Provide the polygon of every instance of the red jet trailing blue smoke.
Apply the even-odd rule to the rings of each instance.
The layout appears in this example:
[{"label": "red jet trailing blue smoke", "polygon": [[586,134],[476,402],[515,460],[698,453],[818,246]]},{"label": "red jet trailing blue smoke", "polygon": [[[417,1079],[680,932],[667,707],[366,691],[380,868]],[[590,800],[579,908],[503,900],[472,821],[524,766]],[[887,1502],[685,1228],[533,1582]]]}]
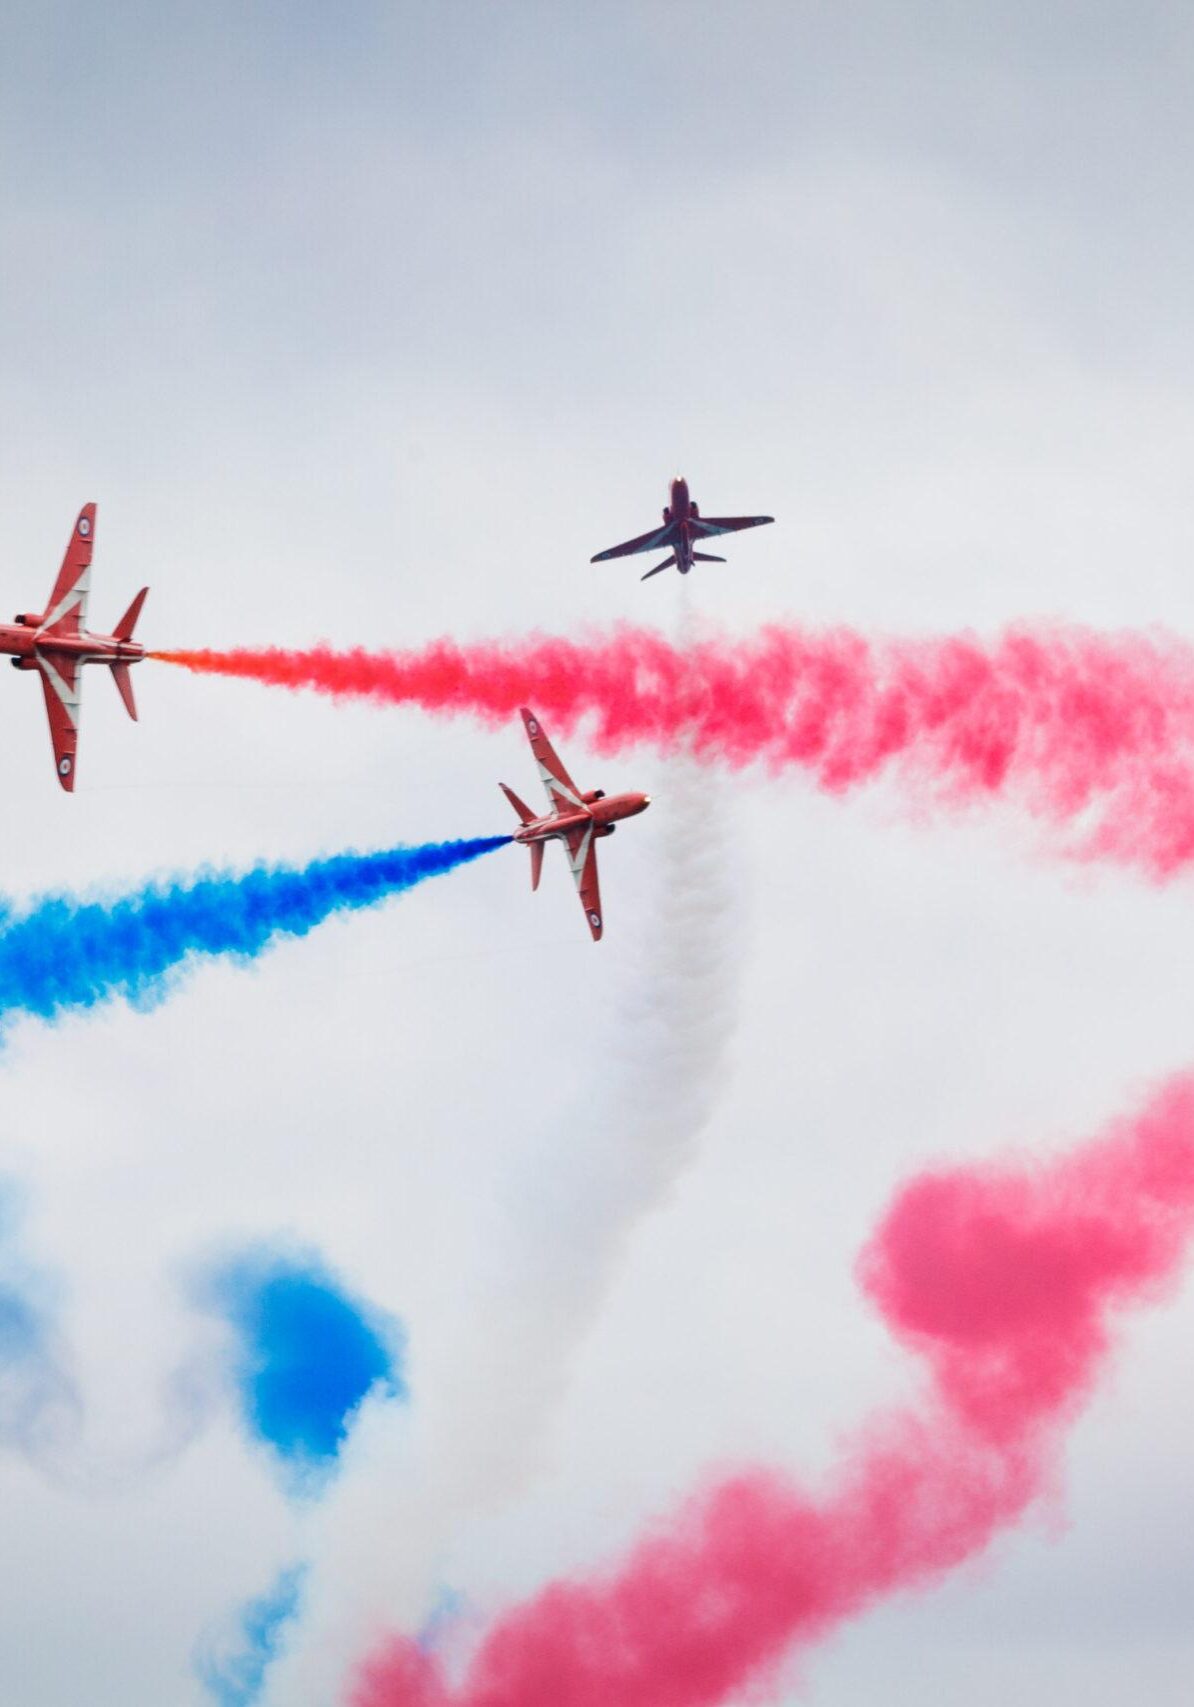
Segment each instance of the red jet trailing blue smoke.
[{"label": "red jet trailing blue smoke", "polygon": [[600,552],[591,559],[593,563],[670,547],[673,554],[646,572],[640,579],[645,580],[673,566],[682,574],[687,574],[695,562],[725,562],[724,558],[694,550],[695,542],[773,522],[775,518],[768,516],[721,517],[701,517],[696,503],[690,497],[687,480],[677,476],[671,483],[669,503],[662,511],[663,527]]},{"label": "red jet trailing blue smoke", "polygon": [[512,840],[530,848],[532,889],[538,889],[545,843],[556,838],[566,847],[571,871],[593,940],[601,940],[603,926],[595,840],[613,835],[618,822],[642,812],[650,805],[650,797],[641,793],[623,793],[607,797],[604,790],[580,791],[565,768],[537,718],[523,706],[521,716],[552,811],[540,818],[504,783],[499,785],[521,820]]}]

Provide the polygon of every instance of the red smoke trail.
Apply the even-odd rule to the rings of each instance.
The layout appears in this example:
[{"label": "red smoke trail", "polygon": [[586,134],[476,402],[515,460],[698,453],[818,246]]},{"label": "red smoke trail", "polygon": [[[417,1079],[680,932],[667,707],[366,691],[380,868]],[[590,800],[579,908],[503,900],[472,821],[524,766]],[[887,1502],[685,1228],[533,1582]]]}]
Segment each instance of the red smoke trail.
[{"label": "red smoke trail", "polygon": [[930,1380],[919,1408],[871,1419],[824,1493],[808,1494],[777,1473],[751,1472],[701,1493],[645,1536],[622,1563],[597,1577],[559,1581],[496,1621],[456,1686],[447,1682],[436,1660],[407,1638],[393,1639],[360,1670],[350,1695],[354,1707],[709,1707],[746,1688],[759,1695],[780,1690],[784,1662],[886,1594],[927,1586],[984,1548],[1000,1528],[1016,1521],[1049,1482],[1061,1429],[1087,1397],[1110,1348],[1108,1315],[1126,1304],[1152,1300],[1174,1281],[1194,1223],[1194,1079],[1172,1081],[1134,1118],[1062,1160],[1012,1171],[989,1167],[925,1173],[901,1191],[860,1259],[861,1284],[899,1340],[925,1360]]},{"label": "red smoke trail", "polygon": [[758,760],[774,770],[802,768],[823,790],[840,793],[891,770],[928,795],[959,805],[1005,791],[1046,823],[1076,831],[1071,853],[1133,864],[1162,879],[1194,861],[1194,650],[1173,639],[1135,635],[1103,636],[1076,629],[1013,630],[988,643],[972,637],[873,643],[850,631],[808,632],[788,626],[767,628],[751,639],[703,641],[678,647],[657,633],[628,627],[580,642],[534,636],[522,642],[460,645],[445,639],[411,652],[334,651],[325,645],[302,651],[161,652],[153,656],[199,671],[251,678],[276,685],[503,720],[527,702],[563,733],[591,717],[598,747],[608,752],[639,741],[739,767]]}]

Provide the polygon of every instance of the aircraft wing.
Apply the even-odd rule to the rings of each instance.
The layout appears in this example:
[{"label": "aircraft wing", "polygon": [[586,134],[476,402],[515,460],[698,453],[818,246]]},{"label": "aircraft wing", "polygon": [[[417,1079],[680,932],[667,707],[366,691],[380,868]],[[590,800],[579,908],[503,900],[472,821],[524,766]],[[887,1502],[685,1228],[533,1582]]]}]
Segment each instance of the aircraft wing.
[{"label": "aircraft wing", "polygon": [[590,561],[597,562],[674,546],[679,536],[678,524],[673,522],[665,524],[641,536],[597,553]]},{"label": "aircraft wing", "polygon": [[554,811],[567,813],[583,806],[581,794],[554,749],[534,714],[523,706],[521,713],[540,776]]},{"label": "aircraft wing", "polygon": [[593,940],[600,940],[603,930],[594,825],[579,826],[568,833],[566,840],[570,865]]},{"label": "aircraft wing", "polygon": [[77,747],[82,664],[74,658],[58,655],[52,661],[35,653],[42,682],[58,778],[64,790],[73,793]]},{"label": "aircraft wing", "polygon": [[79,513],[42,621],[40,632],[58,635],[76,635],[85,626],[90,582],[90,569],[94,542],[96,505],[88,502]]},{"label": "aircraft wing", "polygon": [[689,525],[694,536],[703,538],[707,538],[751,528],[773,522],[775,518],[768,516],[754,516],[752,517],[727,517],[715,518],[697,517],[692,519]]}]

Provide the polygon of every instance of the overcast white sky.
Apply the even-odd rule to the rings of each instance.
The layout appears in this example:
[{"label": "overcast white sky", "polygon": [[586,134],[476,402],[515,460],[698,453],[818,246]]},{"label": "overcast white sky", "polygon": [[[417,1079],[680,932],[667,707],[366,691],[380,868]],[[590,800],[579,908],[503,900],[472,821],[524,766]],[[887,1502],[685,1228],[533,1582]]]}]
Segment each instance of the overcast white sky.
[{"label": "overcast white sky", "polygon": [[[158,646],[511,635],[630,618],[677,624],[681,585],[587,558],[651,523],[677,470],[705,508],[776,515],[682,590],[703,621],[741,632],[778,616],[918,633],[1038,615],[1194,629],[1193,15],[1185,4],[752,4],[52,4],[0,4],[0,610],[28,609],[49,590],[77,506],[99,501],[91,615],[102,628],[149,582],[143,636]],[[923,1162],[1076,1140],[1192,1056],[1190,887],[1062,868],[1011,815],[911,826],[886,792],[827,802],[795,780],[723,779],[707,799],[650,753],[595,764],[576,740],[564,752],[585,786],[645,787],[657,803],[603,851],[607,939],[590,944],[560,861],[535,897],[513,850],[243,968],[205,966],[162,1008],[18,1026],[0,1057],[0,1172],[21,1187],[23,1258],[52,1278],[63,1358],[85,1395],[87,1464],[150,1451],[168,1425],[160,1385],[208,1331],[186,1299],[191,1265],[235,1239],[298,1238],[407,1327],[412,1407],[367,1417],[341,1480],[316,1507],[289,1503],[227,1410],[167,1466],[116,1493],[0,1456],[0,1695],[22,1707],[194,1707],[206,1699],[191,1663],[200,1634],[300,1558],[310,1560],[308,1613],[269,1687],[269,1707],[324,1704],[370,1619],[421,1620],[446,1585],[483,1613],[565,1565],[604,1558],[712,1463],[761,1457],[815,1477],[842,1429],[911,1378],[853,1287],[853,1257],[894,1186]],[[0,683],[3,893],[505,829],[498,777],[527,793],[534,773],[521,736],[197,679],[146,664],[135,728],[104,681],[88,679],[77,795],[55,787],[39,692],[16,674]],[[1192,1669],[1192,1296],[1129,1323],[1113,1378],[1073,1437],[1060,1507],[932,1597],[894,1603],[837,1636],[804,1667],[801,1696],[823,1706],[1187,1700]],[[659,1024],[687,1026],[671,1080],[649,1046]],[[693,912],[711,926],[711,960],[685,961]],[[686,863],[677,844],[709,829],[719,859]]]}]

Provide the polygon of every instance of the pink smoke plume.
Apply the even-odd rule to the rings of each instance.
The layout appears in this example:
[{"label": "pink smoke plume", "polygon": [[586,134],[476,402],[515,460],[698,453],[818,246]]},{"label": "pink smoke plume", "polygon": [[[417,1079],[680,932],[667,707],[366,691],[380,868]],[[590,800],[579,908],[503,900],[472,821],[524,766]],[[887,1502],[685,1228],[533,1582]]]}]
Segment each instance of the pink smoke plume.
[{"label": "pink smoke plume", "polygon": [[825,1492],[809,1494],[778,1473],[755,1470],[700,1492],[646,1535],[623,1562],[591,1578],[559,1581],[496,1620],[456,1684],[411,1638],[391,1638],[360,1669],[351,1686],[351,1707],[676,1707],[708,1707],[748,1688],[756,1699],[782,1688],[784,1663],[883,1596],[929,1585],[985,1548],[997,1531],[1017,1520],[1049,1483],[1063,1426],[1087,1398],[1110,1348],[1109,1314],[1125,1305],[1152,1300],[1175,1281],[1194,1223],[1194,1074],[1170,1081],[1135,1117],[1061,1160],[1013,1169],[982,1167],[923,1173],[902,1189],[860,1258],[860,1283],[897,1338],[924,1361],[930,1380],[917,1408],[875,1416],[859,1434]]},{"label": "pink smoke plume", "polygon": [[972,636],[872,642],[857,633],[776,626],[747,639],[704,640],[678,646],[657,633],[627,626],[581,641],[535,636],[518,642],[461,644],[445,639],[410,652],[336,651],[330,648],[157,652],[153,656],[197,671],[243,677],[277,685],[500,721],[527,702],[564,734],[589,718],[598,747],[608,752],[641,742],[733,766],[760,762],[774,770],[803,769],[825,792],[843,792],[892,770],[926,795],[959,805],[1006,792],[1047,824],[1074,832],[1069,852],[1138,866],[1160,880],[1194,862],[1194,650],[1174,638],[1128,634],[1104,636],[1074,628],[1016,629],[988,643]]}]

